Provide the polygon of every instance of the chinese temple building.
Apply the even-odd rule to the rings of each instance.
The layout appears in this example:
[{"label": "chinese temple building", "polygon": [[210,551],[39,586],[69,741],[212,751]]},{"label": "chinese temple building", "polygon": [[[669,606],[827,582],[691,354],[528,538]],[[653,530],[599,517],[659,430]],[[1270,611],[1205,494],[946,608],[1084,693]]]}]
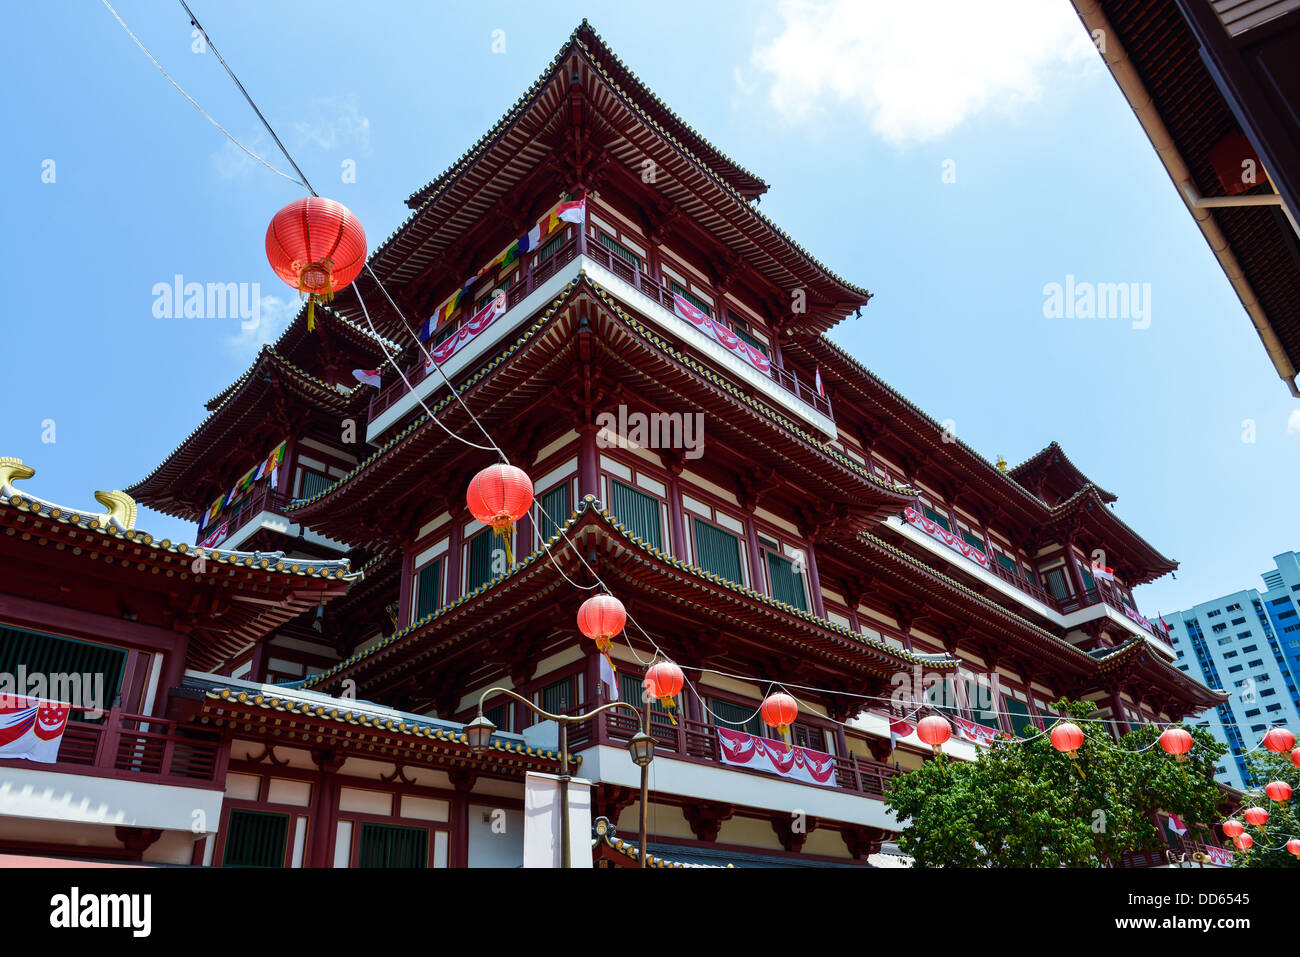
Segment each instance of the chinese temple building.
[{"label": "chinese temple building", "polygon": [[[367,272],[308,320],[306,311],[208,406],[205,419],[157,468],[111,501],[131,519],[76,513],[13,487],[32,470],[10,459],[0,498],[0,546],[9,572],[0,584],[0,667],[106,673],[109,692],[103,715],[72,711],[55,764],[0,757],[0,849],[28,855],[264,866],[519,866],[526,772],[558,772],[555,730],[506,696],[488,696],[483,711],[498,731],[488,751],[471,751],[462,732],[488,688],[507,688],[553,713],[580,713],[618,697],[640,705],[644,670],[658,650],[682,667],[688,683],[671,712],[652,704],[648,829],[653,866],[867,866],[899,828],[882,799],[887,782],[931,757],[901,699],[950,716],[957,731],[943,750],[968,760],[995,735],[1036,733],[1061,695],[1090,700],[1119,735],[1139,722],[1180,720],[1225,699],[1177,668],[1166,631],[1142,615],[1131,590],[1178,567],[1116,515],[1114,501],[1053,442],[1018,466],[992,465],[831,341],[826,334],[868,305],[871,293],[830,271],[757,209],[767,184],[716,149],[650,92],[583,22],[525,96],[450,169],[409,196],[410,216],[371,253]],[[626,750],[639,722],[616,709],[569,729],[570,771],[590,781],[598,866],[638,865],[640,771]],[[538,506],[502,538],[468,513],[465,488],[496,457],[484,432],[532,479]],[[614,688],[574,617],[599,575],[633,620],[613,645]],[[774,681],[799,696],[791,749],[773,748],[758,707]],[[134,528],[132,500],[195,523],[195,544],[158,541]],[[359,383],[352,370],[377,370],[379,386]]]}]

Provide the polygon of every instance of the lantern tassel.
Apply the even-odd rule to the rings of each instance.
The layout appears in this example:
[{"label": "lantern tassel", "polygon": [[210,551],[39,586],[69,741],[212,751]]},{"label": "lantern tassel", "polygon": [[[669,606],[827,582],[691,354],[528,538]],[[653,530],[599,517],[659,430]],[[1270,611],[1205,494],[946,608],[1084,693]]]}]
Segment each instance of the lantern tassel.
[{"label": "lantern tassel", "polygon": [[494,534],[502,540],[502,544],[507,556],[507,566],[514,566],[513,549],[511,539],[511,533],[513,529],[513,524],[493,525]]},{"label": "lantern tassel", "polygon": [[661,705],[667,713],[673,726],[678,725],[674,715],[675,707],[675,702],[670,698],[661,698],[660,701]]}]

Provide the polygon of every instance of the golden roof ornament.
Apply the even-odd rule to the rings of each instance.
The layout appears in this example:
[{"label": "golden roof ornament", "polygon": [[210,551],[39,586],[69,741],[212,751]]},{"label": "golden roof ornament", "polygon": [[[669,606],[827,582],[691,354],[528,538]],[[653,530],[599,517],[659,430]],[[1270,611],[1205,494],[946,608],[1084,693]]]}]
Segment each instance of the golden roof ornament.
[{"label": "golden roof ornament", "polygon": [[1008,462],[999,454],[997,458],[996,466],[1000,472],[1008,472]]},{"label": "golden roof ornament", "polygon": [[[94,493],[95,499],[109,510],[105,513],[85,515],[91,522],[97,522],[102,527],[115,527],[123,532],[133,532],[137,516],[137,506],[132,498],[120,490],[105,491],[101,490]],[[27,500],[42,510],[58,514],[64,511],[75,511],[18,491],[12,482],[33,478],[36,471],[17,457],[0,456],[0,497],[7,500],[17,497]]]}]

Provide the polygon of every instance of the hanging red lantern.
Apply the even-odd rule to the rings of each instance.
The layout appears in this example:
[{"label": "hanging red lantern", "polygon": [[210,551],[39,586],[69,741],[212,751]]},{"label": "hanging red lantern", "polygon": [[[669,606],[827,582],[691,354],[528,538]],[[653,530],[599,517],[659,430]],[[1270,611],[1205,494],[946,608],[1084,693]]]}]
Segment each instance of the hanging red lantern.
[{"label": "hanging red lantern", "polygon": [[1289,801],[1293,792],[1292,786],[1287,782],[1279,780],[1275,780],[1267,784],[1265,788],[1266,795],[1272,800],[1280,803]]},{"label": "hanging red lantern", "polygon": [[940,754],[942,745],[951,738],[952,728],[947,718],[937,715],[931,715],[921,719],[917,726],[916,732],[919,739],[925,744],[931,746],[936,756]]},{"label": "hanging red lantern", "polygon": [[1230,838],[1234,838],[1240,835],[1244,832],[1244,826],[1241,821],[1235,820],[1229,820],[1223,823],[1222,828],[1224,835]]},{"label": "hanging red lantern", "polygon": [[1274,727],[1265,734],[1262,742],[1269,751],[1280,754],[1291,750],[1297,746],[1294,734],[1284,727]]},{"label": "hanging red lantern", "polygon": [[349,209],[334,200],[313,196],[291,202],[276,213],[268,227],[265,242],[266,254],[272,268],[281,279],[309,298],[308,329],[314,329],[314,305],[316,301],[329,301],[335,293],[352,283],[365,265],[366,241],[364,230]]},{"label": "hanging red lantern", "polygon": [[785,741],[789,744],[789,726],[796,720],[798,713],[798,705],[793,697],[783,692],[776,692],[767,696],[761,705],[761,713],[766,724],[777,729]]},{"label": "hanging red lantern", "polygon": [[1254,806],[1246,810],[1243,815],[1246,821],[1253,826],[1258,827],[1263,827],[1267,822],[1269,815],[1267,811],[1262,807]]},{"label": "hanging red lantern", "polygon": [[1286,847],[1288,851],[1294,855],[1300,858],[1300,839],[1294,838],[1288,840]]},{"label": "hanging red lantern", "polygon": [[1233,840],[1238,849],[1243,850],[1248,850],[1253,846],[1254,840],[1250,834],[1243,833]]},{"label": "hanging red lantern", "polygon": [[684,676],[680,668],[670,661],[656,663],[647,670],[644,685],[653,698],[657,698],[668,714],[672,723],[676,724],[674,713],[676,707],[675,698],[682,690],[684,683]]},{"label": "hanging red lantern", "polygon": [[1082,779],[1085,775],[1077,763],[1077,752],[1084,742],[1085,738],[1084,734],[1078,726],[1068,721],[1054,726],[1050,733],[1050,740],[1053,747],[1070,758]]},{"label": "hanging red lantern", "polygon": [[517,467],[499,463],[479,471],[470,482],[467,492],[467,505],[474,518],[492,528],[495,535],[503,540],[509,565],[514,563],[510,534],[516,522],[528,512],[533,503],[533,485],[527,474]]},{"label": "hanging red lantern", "polygon": [[1298,768],[1300,768],[1300,747],[1293,749],[1290,756],[1292,764]]},{"label": "hanging red lantern", "polygon": [[578,611],[577,622],[579,629],[584,636],[594,641],[598,649],[605,657],[612,671],[616,671],[611,655],[612,639],[622,632],[626,623],[626,611],[621,601],[610,594],[596,594],[583,602]]},{"label": "hanging red lantern", "polygon": [[1160,735],[1159,742],[1162,748],[1168,753],[1176,757],[1181,762],[1190,751],[1194,744],[1191,734],[1185,729],[1178,727],[1172,727],[1167,729]]}]

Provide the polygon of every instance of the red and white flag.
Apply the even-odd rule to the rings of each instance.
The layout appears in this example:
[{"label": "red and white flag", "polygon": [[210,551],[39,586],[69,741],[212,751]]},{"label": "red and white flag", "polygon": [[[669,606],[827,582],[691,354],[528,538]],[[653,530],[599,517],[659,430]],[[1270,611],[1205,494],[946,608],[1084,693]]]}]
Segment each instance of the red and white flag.
[{"label": "red and white flag", "polygon": [[1170,814],[1167,824],[1170,831],[1180,836],[1186,834],[1188,829],[1187,826],[1177,814]]},{"label": "red and white flag", "polygon": [[915,730],[913,725],[905,719],[899,718],[891,719],[890,726],[890,734],[891,750],[896,749],[898,740],[911,734]]},{"label": "red and white flag", "polygon": [[820,371],[819,365],[815,367],[815,384],[819,396],[825,397],[825,393]]},{"label": "red and white flag", "polygon": [[359,383],[368,384],[377,388],[381,388],[381,377],[378,369],[370,370],[354,369],[352,371],[354,376]]},{"label": "red and white flag", "polygon": [[42,763],[55,763],[71,707],[67,704],[5,694],[0,696],[0,759],[26,759]]},{"label": "red and white flag", "polygon": [[582,199],[560,203],[556,210],[556,219],[580,225],[585,224],[586,212],[586,200],[585,195]]},{"label": "red and white flag", "polygon": [[1096,579],[1104,580],[1113,582],[1115,579],[1113,568],[1108,567],[1097,561],[1093,561],[1090,565],[1091,575]]}]

